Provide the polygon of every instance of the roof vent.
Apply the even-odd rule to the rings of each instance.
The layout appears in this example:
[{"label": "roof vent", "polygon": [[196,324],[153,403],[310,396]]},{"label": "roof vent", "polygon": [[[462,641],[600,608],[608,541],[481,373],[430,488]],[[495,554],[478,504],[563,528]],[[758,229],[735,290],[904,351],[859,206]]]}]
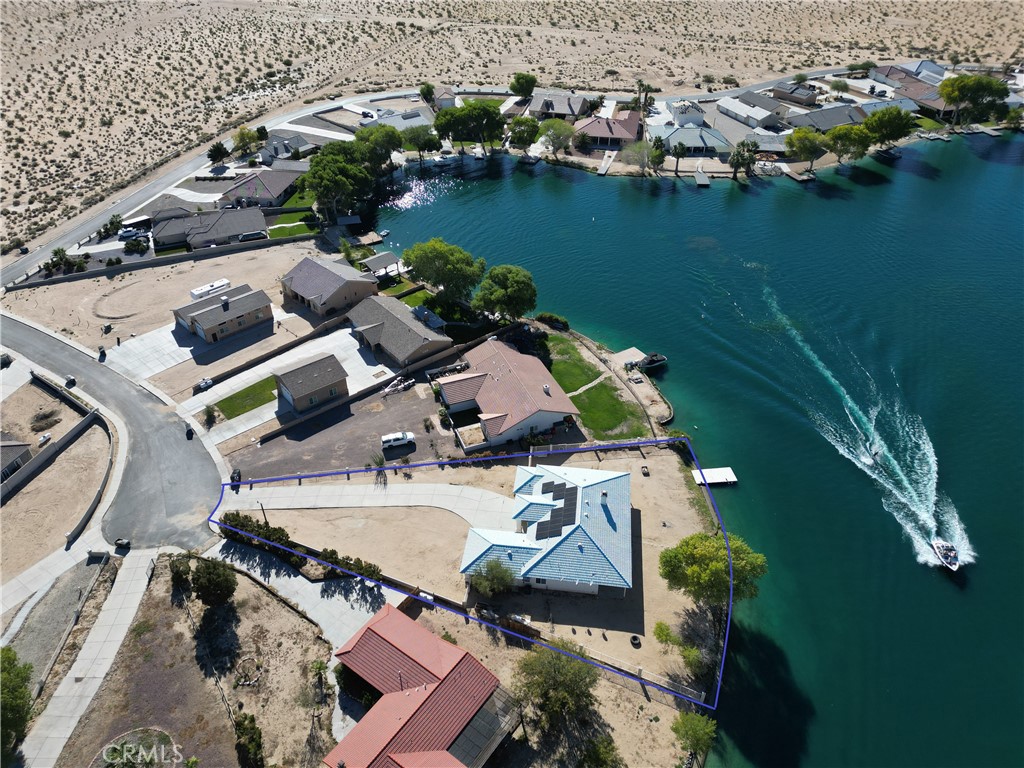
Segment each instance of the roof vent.
[{"label": "roof vent", "polygon": [[550,387],[548,384],[544,384],[543,387],[544,392],[549,396],[550,396]]},{"label": "roof vent", "polygon": [[229,307],[229,297],[225,295],[220,297],[220,301],[222,305],[223,308],[226,309]]},{"label": "roof vent", "polygon": [[607,498],[608,496],[608,492],[607,490],[603,490],[601,494],[602,498]]},{"label": "roof vent", "polygon": [[583,553],[584,551],[584,545],[581,543],[580,543],[577,545],[580,552]]},{"label": "roof vent", "polygon": [[513,559],[513,554],[514,554],[512,550],[508,550],[507,552],[507,556],[510,560]]}]

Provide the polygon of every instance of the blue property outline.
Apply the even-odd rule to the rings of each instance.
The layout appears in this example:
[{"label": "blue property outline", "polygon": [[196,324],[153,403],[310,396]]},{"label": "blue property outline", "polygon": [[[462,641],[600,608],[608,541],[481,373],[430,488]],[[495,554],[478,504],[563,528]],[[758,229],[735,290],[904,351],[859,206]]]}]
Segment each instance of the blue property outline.
[{"label": "blue property outline", "polygon": [[[270,541],[222,523],[214,517],[224,498],[225,490],[236,484],[230,481],[221,483],[221,495],[206,521],[225,529],[238,533],[294,555],[299,555],[326,567],[346,574],[382,588],[391,590],[435,608],[441,608],[455,615],[501,632],[533,645],[538,645],[587,663],[635,682],[691,702],[712,711],[717,709],[721,690],[733,608],[733,564],[728,534],[720,511],[689,438],[684,436],[583,447],[450,460],[394,465],[382,469],[409,469],[439,466],[452,466],[471,463],[562,454],[581,453],[665,445],[681,442],[685,442],[696,465],[718,521],[726,546],[730,580],[729,600],[725,635],[713,703],[709,704],[589,658],[582,657],[536,639],[528,637],[473,616],[404,591],[399,588],[330,564],[310,555]],[[257,478],[240,481],[236,485],[252,485],[344,475],[374,473],[381,471],[381,467],[335,470],[317,473],[289,475],[270,478]]]}]

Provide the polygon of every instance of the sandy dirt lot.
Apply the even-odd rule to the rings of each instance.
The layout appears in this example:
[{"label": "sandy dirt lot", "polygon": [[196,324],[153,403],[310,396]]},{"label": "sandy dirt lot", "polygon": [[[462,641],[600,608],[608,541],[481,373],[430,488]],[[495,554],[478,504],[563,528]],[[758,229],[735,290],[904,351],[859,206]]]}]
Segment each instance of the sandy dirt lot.
[{"label": "sandy dirt lot", "polygon": [[[199,756],[203,766],[236,766],[233,729],[213,680],[214,672],[220,673],[232,710],[253,713],[262,732],[267,765],[301,765],[314,701],[308,668],[313,659],[328,660],[331,649],[319,636],[319,629],[240,573],[234,600],[235,608],[204,615],[203,605],[193,600],[189,605],[200,627],[217,640],[208,656],[205,646],[198,648],[184,608],[172,604],[167,558],[160,561],[141,608],[112,669],[63,752],[58,766],[78,766],[93,758],[108,741],[133,728],[158,727],[169,733],[182,747],[186,757]],[[328,731],[329,719],[325,715],[313,741],[324,754],[335,745]],[[256,673],[259,663],[259,681],[255,686],[234,685],[234,681]]]},{"label": "sandy dirt lot", "polygon": [[[173,322],[172,309],[191,303],[190,290],[222,278],[230,280],[233,287],[247,282],[253,289],[263,289],[279,308],[281,301],[279,279],[305,256],[323,255],[309,243],[298,243],[227,255],[219,258],[193,261],[162,267],[154,267],[109,278],[99,278],[12,292],[3,297],[2,306],[9,311],[62,333],[93,349],[101,345],[113,348],[119,335],[123,339],[149,332]],[[108,324],[113,328],[104,334],[103,327]]]},{"label": "sandy dirt lot", "polygon": [[[23,385],[3,402],[0,423],[4,432],[11,434],[16,441],[28,443],[33,446],[33,456],[37,453],[39,437],[47,433],[51,434],[51,441],[58,440],[79,422],[82,416],[49,392],[30,382]],[[39,420],[33,423],[33,418],[38,416]],[[43,427],[44,422],[50,425]]]},{"label": "sandy dirt lot", "polygon": [[205,145],[232,126],[307,98],[415,86],[421,82],[506,85],[514,71],[534,71],[543,86],[557,84],[600,92],[631,92],[638,78],[676,94],[694,93],[694,82],[731,75],[744,85],[791,71],[871,59],[879,62],[922,55],[946,58],[953,52],[998,66],[1011,57],[1024,32],[1018,5],[1010,0],[979,0],[970,3],[906,0],[839,3],[817,0],[764,3],[706,0],[685,4],[650,4],[634,0],[622,2],[503,2],[432,0],[411,5],[350,0],[314,0],[304,3],[227,0],[181,5],[162,1],[131,4],[11,1],[5,4],[0,29],[3,100],[8,105],[1,159],[4,240],[17,235],[27,239],[98,204],[148,165],[188,146]]},{"label": "sandy dirt lot", "polygon": [[[66,543],[65,535],[81,518],[102,480],[108,456],[109,441],[106,433],[97,426],[92,426],[46,468],[4,505],[0,511],[0,570],[4,582],[24,571],[55,550],[63,548]],[[69,485],[68,478],[74,478],[74,483]]]}]

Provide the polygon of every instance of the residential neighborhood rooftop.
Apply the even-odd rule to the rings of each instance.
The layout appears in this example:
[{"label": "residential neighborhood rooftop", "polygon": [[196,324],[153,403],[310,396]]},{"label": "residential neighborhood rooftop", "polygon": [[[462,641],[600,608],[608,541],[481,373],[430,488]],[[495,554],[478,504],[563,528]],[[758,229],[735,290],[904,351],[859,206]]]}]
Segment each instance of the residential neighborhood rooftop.
[{"label": "residential neighborhood rooftop", "polygon": [[288,390],[295,399],[303,398],[331,383],[335,383],[346,377],[347,373],[341,363],[333,353],[328,353],[305,359],[298,366],[278,375],[281,382]]}]

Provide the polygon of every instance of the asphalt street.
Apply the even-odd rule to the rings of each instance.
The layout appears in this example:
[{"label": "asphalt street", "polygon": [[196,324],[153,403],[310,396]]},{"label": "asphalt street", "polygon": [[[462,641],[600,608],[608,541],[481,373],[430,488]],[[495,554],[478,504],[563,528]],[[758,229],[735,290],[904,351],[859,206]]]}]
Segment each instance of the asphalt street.
[{"label": "asphalt street", "polygon": [[77,378],[76,389],[80,389],[119,417],[126,426],[128,435],[119,434],[119,440],[127,440],[127,461],[121,481],[102,523],[102,531],[108,542],[120,537],[131,539],[134,548],[174,545],[189,549],[203,545],[212,535],[205,521],[219,498],[221,478],[214,462],[199,439],[186,440],[184,422],[172,409],[149,392],[110,370],[90,356],[4,314],[1,331],[4,346],[59,375],[72,374]]}]

